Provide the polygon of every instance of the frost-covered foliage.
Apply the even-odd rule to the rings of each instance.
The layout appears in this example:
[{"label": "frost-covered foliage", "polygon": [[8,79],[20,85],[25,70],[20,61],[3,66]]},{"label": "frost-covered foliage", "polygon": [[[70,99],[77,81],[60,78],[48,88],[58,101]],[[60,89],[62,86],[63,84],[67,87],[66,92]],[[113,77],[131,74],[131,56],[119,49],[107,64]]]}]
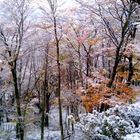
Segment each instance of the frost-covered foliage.
[{"label": "frost-covered foliage", "polygon": [[138,133],[133,133],[135,134],[130,134],[125,137],[124,140],[140,140],[140,134]]},{"label": "frost-covered foliage", "polygon": [[[70,140],[140,140],[140,104],[136,102],[136,104],[125,106],[117,106],[108,110],[105,112],[100,113],[94,110],[91,114],[82,114],[80,117],[80,122],[78,122],[75,126],[75,131],[72,136]],[[49,129],[45,129],[45,134],[44,136],[46,140],[60,140],[60,133],[58,121],[58,112],[56,109],[52,109],[51,112],[50,125]],[[6,124],[0,126],[0,140],[5,140],[9,138],[11,140],[15,140],[15,131],[11,131],[15,128],[15,124],[9,123],[4,123]],[[24,131],[26,131],[25,135],[26,139],[27,140],[39,140],[40,138],[40,128],[36,126],[37,127],[30,127]],[[65,115],[64,111],[62,115]],[[67,137],[67,135],[65,132],[65,136]],[[66,140],[70,139],[68,137]],[[68,117],[72,117],[71,115]]]},{"label": "frost-covered foliage", "polygon": [[16,123],[8,122],[6,123],[1,123],[0,128],[0,140],[15,140],[16,139],[15,135],[15,131],[14,131],[16,128]]},{"label": "frost-covered foliage", "polygon": [[[140,135],[140,107],[134,105],[131,105],[127,106],[117,106],[108,110],[105,112],[100,113],[94,110],[92,114],[84,115],[82,115],[79,123],[77,124],[76,125],[76,131],[74,135],[74,140],[126,140],[128,135],[136,133],[134,134],[138,136],[135,136],[136,138],[140,136],[137,135],[138,133]],[[135,140],[134,137],[133,140]]]}]

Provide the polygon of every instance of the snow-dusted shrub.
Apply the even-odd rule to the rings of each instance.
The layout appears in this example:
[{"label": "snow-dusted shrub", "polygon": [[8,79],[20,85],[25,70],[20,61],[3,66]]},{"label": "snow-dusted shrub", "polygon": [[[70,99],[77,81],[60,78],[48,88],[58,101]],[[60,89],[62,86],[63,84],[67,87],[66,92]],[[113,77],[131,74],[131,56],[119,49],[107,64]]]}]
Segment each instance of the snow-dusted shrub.
[{"label": "snow-dusted shrub", "polygon": [[130,134],[124,137],[124,140],[140,140],[140,134],[136,133],[132,134]]},{"label": "snow-dusted shrub", "polygon": [[124,137],[129,134],[138,133],[140,134],[140,108],[134,105],[131,105],[127,106],[117,106],[108,110],[105,112],[100,113],[94,110],[92,114],[87,114],[81,115],[80,122],[76,124],[76,129],[75,136],[74,140],[77,140],[75,139],[79,138],[79,140],[91,140],[89,139],[96,140],[123,140]]}]

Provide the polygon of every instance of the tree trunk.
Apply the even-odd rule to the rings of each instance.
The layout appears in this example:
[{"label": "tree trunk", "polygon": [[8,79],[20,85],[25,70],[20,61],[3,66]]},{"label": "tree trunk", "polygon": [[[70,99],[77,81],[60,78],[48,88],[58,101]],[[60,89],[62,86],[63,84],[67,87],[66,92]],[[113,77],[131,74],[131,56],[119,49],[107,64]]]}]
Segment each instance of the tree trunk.
[{"label": "tree trunk", "polygon": [[42,110],[41,123],[41,140],[44,140],[44,124],[45,120],[44,122],[45,118],[45,106],[43,102]]},{"label": "tree trunk", "polygon": [[59,111],[59,119],[61,134],[61,140],[64,140],[63,123],[62,113],[61,98],[61,73],[60,62],[60,58],[58,57],[60,57],[59,42],[57,32],[57,26],[56,19],[57,18],[53,17],[54,27],[54,32],[56,44],[57,54],[57,62],[58,76],[58,85],[57,89],[58,97]]},{"label": "tree trunk", "polygon": [[[124,27],[122,30],[122,38],[117,48],[116,49],[115,61],[113,69],[111,76],[111,78],[108,84],[106,85],[110,88],[111,88],[115,78],[117,72],[117,68],[120,60],[122,56],[120,53],[120,48],[121,50],[124,40],[124,32],[127,26],[125,24]],[[127,24],[127,23],[128,22],[124,23]]]},{"label": "tree trunk", "polygon": [[128,58],[129,62],[129,72],[127,81],[127,85],[130,86],[132,77],[133,77],[133,61],[132,63],[133,57],[131,56]]},{"label": "tree trunk", "polygon": [[87,58],[86,62],[87,60],[86,65],[86,76],[89,77],[90,64],[90,56],[91,55],[87,54]]},{"label": "tree trunk", "polygon": [[81,85],[83,88],[84,85],[83,80],[82,67],[81,57],[80,50],[78,54],[79,58],[78,56],[79,64],[79,69],[80,79]]},{"label": "tree trunk", "polygon": [[[48,118],[49,108],[49,99],[50,97],[48,89],[48,52],[49,50],[48,45],[45,51],[45,59],[44,68],[45,72],[44,77],[44,82],[43,89],[44,87],[43,96],[42,111],[41,126],[41,140],[45,139],[44,138],[44,127],[47,126],[48,128],[49,124],[49,116]],[[45,115],[46,113],[47,115]]]},{"label": "tree trunk", "polygon": [[46,102],[46,111],[45,122],[45,126],[48,127],[49,127],[49,114],[50,106],[50,102],[49,104],[50,97],[49,93],[47,93]]},{"label": "tree trunk", "polygon": [[[74,116],[74,108],[72,103],[70,107],[71,107],[70,110],[71,108],[71,112]],[[72,131],[74,131],[74,127],[73,120],[71,123]]]},{"label": "tree trunk", "polygon": [[[0,127],[1,125],[2,121],[2,117],[3,113],[2,115],[3,111],[3,108],[0,112]],[[2,107],[2,96],[0,99],[0,104]]]},{"label": "tree trunk", "polygon": [[120,57],[120,53],[119,55],[120,51],[120,47],[118,47],[116,51],[116,56],[114,65],[113,70],[111,76],[111,78],[107,86],[111,88],[114,81],[116,75],[117,69],[119,63]]},{"label": "tree trunk", "polygon": [[17,135],[16,133],[18,139],[24,140],[24,128],[23,124],[24,126],[23,121],[21,110],[20,97],[18,87],[17,77],[16,66],[16,59],[13,63],[11,70],[14,84],[14,90],[16,103],[17,115],[18,115],[17,128]]},{"label": "tree trunk", "polygon": [[46,65],[45,70],[45,86],[44,84],[45,88],[46,96],[46,101],[44,102],[46,102],[45,106],[46,110],[45,113],[46,111],[45,120],[45,126],[48,127],[49,127],[49,116],[48,116],[50,108],[50,102],[49,104],[50,98],[49,87],[48,83],[49,85],[48,81],[49,83],[48,78],[49,78],[48,73],[48,62],[49,64],[48,60],[49,46],[47,46],[45,53],[46,64],[45,67]]}]

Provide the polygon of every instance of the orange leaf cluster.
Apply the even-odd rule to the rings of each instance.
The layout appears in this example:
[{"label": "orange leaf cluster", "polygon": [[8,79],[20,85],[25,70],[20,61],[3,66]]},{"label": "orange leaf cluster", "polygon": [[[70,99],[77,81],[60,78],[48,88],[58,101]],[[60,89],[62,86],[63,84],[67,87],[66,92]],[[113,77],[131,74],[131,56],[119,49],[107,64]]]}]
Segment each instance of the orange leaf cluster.
[{"label": "orange leaf cluster", "polygon": [[94,46],[92,45],[96,45],[97,41],[98,43],[99,38],[95,38],[93,39],[88,39],[88,44]]},{"label": "orange leaf cluster", "polygon": [[119,77],[126,78],[128,77],[128,72],[127,71],[123,72],[122,73],[121,71],[117,73],[118,78]]},{"label": "orange leaf cluster", "polygon": [[108,104],[108,106],[113,107],[111,106],[115,106],[115,105],[120,103],[123,104],[132,102],[135,98],[136,97],[136,93],[134,92],[132,88],[129,87],[123,83],[116,83],[116,87],[114,88],[109,88],[105,86],[107,85],[103,84],[99,84],[101,85],[96,87],[97,86],[92,87],[94,86],[89,86],[85,95],[81,95],[81,99],[85,108],[87,112],[92,112],[93,108],[99,108],[99,106],[103,103]]}]

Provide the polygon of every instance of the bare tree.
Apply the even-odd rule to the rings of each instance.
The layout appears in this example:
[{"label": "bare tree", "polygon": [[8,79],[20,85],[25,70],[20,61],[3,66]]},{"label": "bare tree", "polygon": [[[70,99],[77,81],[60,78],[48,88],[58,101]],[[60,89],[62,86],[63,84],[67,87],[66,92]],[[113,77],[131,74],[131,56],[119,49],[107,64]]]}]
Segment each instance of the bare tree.
[{"label": "bare tree", "polygon": [[[113,67],[109,83],[107,85],[108,87],[112,87],[113,82],[114,82],[117,71],[118,65],[123,55],[122,55],[126,48],[128,43],[132,40],[130,34],[131,36],[133,25],[132,16],[136,9],[132,1],[127,1],[121,0],[120,2],[116,1],[111,2],[111,3],[103,1],[104,2],[101,2],[95,1],[96,5],[96,7],[86,4],[83,2],[77,0],[79,3],[87,9],[89,10],[95,15],[101,19],[99,23],[101,23],[104,27],[106,36],[110,38],[111,41],[115,47],[116,50],[115,55]],[[105,4],[104,5],[104,6],[101,5]]]},{"label": "bare tree", "polygon": [[44,126],[46,125],[48,128],[49,124],[49,116],[48,118],[49,108],[50,107],[49,104],[50,94],[48,88],[49,90],[48,84],[49,86],[48,79],[48,56],[49,48],[47,44],[47,47],[45,49],[45,55],[44,70],[44,74],[43,87],[43,91],[42,106],[42,110],[41,125],[41,139],[43,140],[44,138]]},{"label": "bare tree", "polygon": [[[47,0],[47,4],[49,5],[50,14],[49,12],[42,8],[43,13],[46,14],[45,16],[47,15],[49,19],[50,20],[52,25],[53,25],[52,31],[53,31],[55,46],[56,46],[56,54],[57,70],[58,71],[57,78],[58,79],[57,88],[58,101],[59,107],[59,119],[61,134],[61,140],[65,140],[64,139],[63,124],[62,113],[61,92],[61,71],[60,56],[60,41],[62,37],[62,33],[58,31],[60,29],[61,31],[61,27],[59,26],[58,28],[58,17],[57,13],[58,7],[58,1],[56,0]],[[42,131],[42,140],[43,138],[43,129]]]},{"label": "bare tree", "polygon": [[[10,67],[11,74],[12,74],[14,89],[14,94],[16,103],[17,115],[17,138],[19,138],[22,140],[24,139],[24,127],[23,116],[21,106],[21,89],[19,85],[18,76],[18,61],[21,54],[21,49],[23,45],[23,41],[24,35],[27,29],[26,25],[26,21],[28,16],[28,5],[26,0],[11,0],[13,1],[9,1],[4,4],[9,12],[10,13],[7,13],[8,18],[10,21],[11,19],[10,23],[6,18],[6,20],[8,27],[1,25],[0,32],[0,38],[2,43],[3,41],[3,45],[5,53],[3,54],[2,55],[7,62]],[[11,25],[10,26],[11,22],[14,24],[12,25]],[[11,26],[14,26],[12,29]]]}]

